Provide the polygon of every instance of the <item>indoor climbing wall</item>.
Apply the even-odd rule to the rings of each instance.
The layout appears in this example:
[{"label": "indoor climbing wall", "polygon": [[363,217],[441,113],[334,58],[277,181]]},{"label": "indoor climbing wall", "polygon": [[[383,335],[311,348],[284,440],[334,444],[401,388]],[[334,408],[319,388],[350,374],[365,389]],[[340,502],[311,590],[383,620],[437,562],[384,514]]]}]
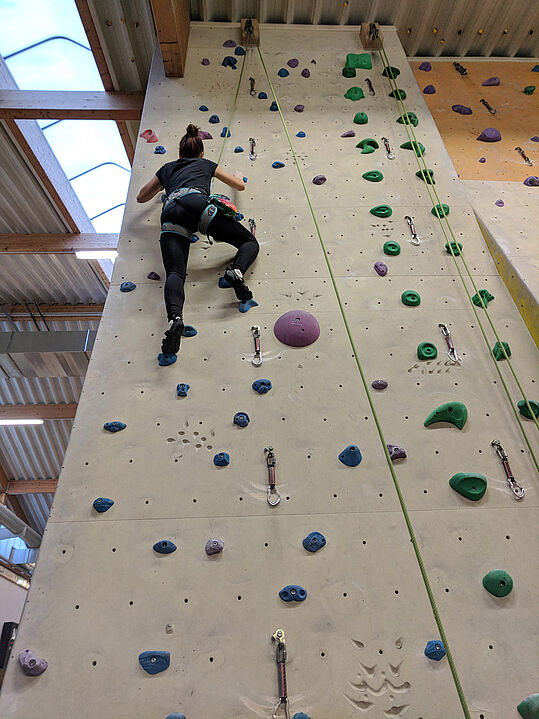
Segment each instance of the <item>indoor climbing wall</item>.
[{"label": "indoor climbing wall", "polygon": [[[76,715],[162,719],[180,712],[187,717],[270,717],[279,698],[274,631],[285,631],[290,716],[332,719],[372,717],[518,719],[517,704],[537,690],[538,574],[532,563],[538,537],[536,468],[512,405],[522,398],[505,359],[496,364],[488,352],[496,340],[483,307],[473,308],[458,272],[462,258],[446,253],[446,241],[412,151],[399,147],[410,140],[378,55],[371,52],[372,68],[343,77],[347,53],[363,53],[356,28],[261,26],[261,48],[242,55],[222,43],[240,38],[238,27],[193,24],[185,79],[165,80],[158,58],[154,61],[141,129],[152,129],[168,154],[154,155],[155,144],[139,140],[115,271],[28,602],[0,701],[1,715],[14,719]],[[157,355],[165,322],[161,282],[146,277],[151,271],[163,276],[158,244],[159,199],[137,206],[136,193],[164,161],[174,159],[177,142],[191,120],[214,136],[206,144],[206,157],[219,158],[223,127],[231,128],[220,162],[229,171],[239,170],[248,178],[247,191],[231,195],[247,219],[254,218],[261,251],[248,279],[258,305],[241,314],[231,290],[217,285],[232,252],[201,237],[191,248],[185,319],[198,333],[184,340],[177,363],[159,367]],[[385,50],[418,123],[414,129],[437,190],[477,286],[495,296],[486,309],[501,338],[510,345],[512,367],[527,397],[533,401],[537,366],[534,344],[497,271],[393,29],[383,28]],[[277,340],[272,328],[282,314],[303,310],[319,321],[320,337],[308,347],[290,347]],[[464,403],[467,422],[423,424],[432,411],[446,403]],[[17,654],[28,647],[50,664],[40,677],[27,677],[17,665]],[[482,584],[491,570],[507,571],[515,586],[505,598],[492,595]],[[514,498],[491,440],[500,440],[525,497]],[[274,447],[279,505],[267,504],[268,471],[264,449]],[[451,364],[439,324],[446,323],[462,363]],[[260,325],[263,365],[253,366],[252,325]],[[327,541],[317,552],[306,551],[302,541],[316,531]],[[477,475],[457,486],[472,500],[455,491],[448,480],[462,471]],[[535,424],[521,417],[530,447],[537,453]],[[383,443],[400,446],[408,456],[392,461]],[[486,585],[497,594],[510,588],[508,577]],[[100,514],[91,505],[99,496],[115,503]],[[224,542],[222,553],[205,554],[210,538]],[[412,244],[406,216],[412,216],[421,244]],[[251,383],[270,379],[272,390],[258,395]],[[387,204],[393,214],[380,218],[369,210]],[[114,434],[102,429],[111,420],[127,426]],[[238,411],[250,416],[248,427],[233,424]],[[221,65],[225,56],[237,58],[237,70]],[[376,183],[362,176],[375,169],[384,176]],[[187,396],[177,397],[177,383],[190,384]],[[395,159],[387,159],[382,137],[388,138]],[[213,464],[222,452],[230,455],[228,466]],[[249,160],[250,137],[256,139],[256,160]],[[377,261],[388,265],[384,277],[373,269]],[[367,114],[367,124],[353,123],[358,111]],[[135,282],[134,291],[120,292],[122,282]],[[418,346],[425,341],[432,346],[418,359]]]}]

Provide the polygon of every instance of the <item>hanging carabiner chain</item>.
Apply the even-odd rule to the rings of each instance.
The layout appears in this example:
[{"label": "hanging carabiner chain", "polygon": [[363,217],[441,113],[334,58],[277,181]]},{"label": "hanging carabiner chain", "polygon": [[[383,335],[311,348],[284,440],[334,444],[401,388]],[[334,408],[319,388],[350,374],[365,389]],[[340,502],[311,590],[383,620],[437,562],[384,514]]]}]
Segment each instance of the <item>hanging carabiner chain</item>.
[{"label": "hanging carabiner chain", "polygon": [[369,92],[369,94],[373,96],[375,95],[375,91],[373,87],[373,85],[370,79],[368,78],[366,78],[366,82],[368,86]]},{"label": "hanging carabiner chain", "polygon": [[272,635],[272,640],[276,642],[276,660],[278,672],[279,696],[279,700],[276,705],[273,714],[273,719],[277,719],[279,710],[283,706],[285,719],[290,719],[288,691],[287,693],[286,668],[287,653],[285,635],[283,629],[277,629]]},{"label": "hanging carabiner chain", "polygon": [[463,362],[457,353],[452,341],[450,331],[447,326],[443,323],[439,323],[439,328],[440,328],[445,339],[448,347],[448,357],[454,364]]},{"label": "hanging carabiner chain", "polygon": [[267,503],[271,506],[275,506],[279,504],[281,498],[276,488],[276,458],[272,446],[268,446],[263,450],[266,454],[266,460],[268,471]]},{"label": "hanging carabiner chain", "polygon": [[530,158],[529,158],[521,147],[516,147],[515,149],[520,155],[523,159],[526,165],[530,166],[534,165],[533,164]]},{"label": "hanging carabiner chain", "polygon": [[421,241],[416,231],[414,223],[412,217],[408,216],[405,216],[405,220],[406,220],[409,226],[411,233],[411,237],[410,242],[415,245],[420,245]]},{"label": "hanging carabiner chain", "polygon": [[523,488],[515,479],[513,475],[508,461],[508,457],[499,440],[493,440],[491,444],[495,449],[499,457],[502,462],[509,486],[514,496],[519,500],[524,498],[525,492]]},{"label": "hanging carabiner chain", "polygon": [[250,230],[254,237],[255,235],[256,237],[256,222],[253,218],[249,218],[249,220],[248,221]]},{"label": "hanging carabiner chain", "polygon": [[253,137],[249,138],[250,147],[249,158],[251,160],[255,160],[257,156],[257,154],[255,151],[256,141]]},{"label": "hanging carabiner chain", "polygon": [[257,367],[261,365],[263,360],[262,360],[260,340],[260,327],[256,325],[251,327],[252,332],[254,341],[255,352],[251,361],[253,365]]},{"label": "hanging carabiner chain", "polygon": [[391,150],[389,139],[385,137],[381,137],[382,141],[384,144],[387,158],[391,160],[395,159],[395,155],[394,154]]},{"label": "hanging carabiner chain", "polygon": [[255,84],[255,79],[252,77],[250,77],[249,80],[250,88],[249,93],[250,91],[250,95],[254,96],[256,95]]},{"label": "hanging carabiner chain", "polygon": [[489,112],[491,114],[496,114],[496,110],[490,106],[490,104],[483,98],[481,98],[480,101],[485,107]]}]

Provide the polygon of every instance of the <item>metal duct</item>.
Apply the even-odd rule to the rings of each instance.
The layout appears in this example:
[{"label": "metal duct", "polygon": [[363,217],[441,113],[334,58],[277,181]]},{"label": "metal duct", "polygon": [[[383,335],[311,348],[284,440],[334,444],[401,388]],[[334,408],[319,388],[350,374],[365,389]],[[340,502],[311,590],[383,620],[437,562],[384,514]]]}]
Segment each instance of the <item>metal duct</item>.
[{"label": "metal duct", "polygon": [[10,530],[14,535],[19,537],[26,543],[28,547],[33,548],[40,547],[42,536],[34,530],[9,509],[0,503],[0,523]]},{"label": "metal duct", "polygon": [[95,341],[96,331],[88,330],[79,331],[29,332],[0,332],[0,375],[3,371],[5,377],[51,377],[74,376],[79,377],[85,375],[90,355]]}]

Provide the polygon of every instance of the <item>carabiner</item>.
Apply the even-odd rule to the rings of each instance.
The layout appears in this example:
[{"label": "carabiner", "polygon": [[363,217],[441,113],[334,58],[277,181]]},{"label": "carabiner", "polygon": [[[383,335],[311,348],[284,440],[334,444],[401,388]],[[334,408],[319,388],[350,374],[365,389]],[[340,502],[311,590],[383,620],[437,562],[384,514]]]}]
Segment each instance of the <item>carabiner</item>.
[{"label": "carabiner", "polygon": [[394,153],[392,153],[389,142],[388,138],[384,137],[381,137],[382,141],[384,144],[386,150],[386,154],[387,158],[391,160],[396,158],[395,157]]},{"label": "carabiner", "polygon": [[249,158],[251,160],[255,160],[257,156],[257,154],[255,151],[256,140],[253,137],[249,138],[250,147]]},{"label": "carabiner", "polygon": [[516,147],[515,150],[520,154],[524,161],[526,165],[531,166],[534,164],[532,162],[521,147]]},{"label": "carabiner", "polygon": [[284,713],[285,719],[290,719],[289,704],[289,699],[287,698],[283,700],[280,699],[276,706],[272,715],[272,719],[278,719],[278,712],[280,707],[283,706],[284,708]]},{"label": "carabiner", "polygon": [[276,473],[275,475],[276,458],[272,446],[268,446],[264,450],[266,454],[266,460],[268,471],[267,503],[271,506],[276,506],[281,502],[281,498],[276,488]]},{"label": "carabiner", "polygon": [[254,344],[255,348],[255,352],[251,361],[253,365],[257,367],[261,365],[263,360],[261,355],[260,334],[260,327],[255,325],[250,328],[253,334]]},{"label": "carabiner", "polygon": [[277,719],[280,707],[284,707],[284,713],[285,719],[290,719],[288,694],[286,676],[286,667],[287,653],[285,635],[283,629],[277,629],[272,635],[272,640],[276,642],[276,660],[278,672],[279,700],[276,705],[273,714],[273,719]]},{"label": "carabiner", "polygon": [[410,241],[413,244],[417,246],[420,245],[421,240],[417,234],[413,220],[409,215],[404,218],[407,222],[409,226],[412,235]]},{"label": "carabiner", "polygon": [[467,69],[462,66],[459,62],[455,62],[454,60],[453,64],[456,70],[463,76],[467,75]]},{"label": "carabiner", "polygon": [[451,362],[455,363],[461,363],[462,360],[459,357],[453,344],[450,331],[446,325],[442,323],[439,323],[439,328],[440,328],[445,339],[448,347],[448,356]]},{"label": "carabiner", "polygon": [[518,500],[523,499],[525,495],[525,491],[521,485],[516,481],[512,473],[508,460],[508,456],[501,445],[500,440],[492,440],[491,444],[495,449],[503,465],[508,484],[513,494]]},{"label": "carabiner", "polygon": [[483,98],[481,98],[480,101],[485,107],[489,112],[491,114],[496,114],[496,110],[492,108],[488,102]]},{"label": "carabiner", "polygon": [[370,95],[375,95],[375,91],[374,90],[373,85],[370,79],[366,78],[366,82],[368,86]]},{"label": "carabiner", "polygon": [[250,230],[254,237],[255,235],[256,237],[256,222],[253,218],[249,218],[249,220],[248,221]]},{"label": "carabiner", "polygon": [[250,85],[250,89],[249,91],[252,96],[256,95],[255,84],[255,79],[252,77],[250,77],[249,80]]}]

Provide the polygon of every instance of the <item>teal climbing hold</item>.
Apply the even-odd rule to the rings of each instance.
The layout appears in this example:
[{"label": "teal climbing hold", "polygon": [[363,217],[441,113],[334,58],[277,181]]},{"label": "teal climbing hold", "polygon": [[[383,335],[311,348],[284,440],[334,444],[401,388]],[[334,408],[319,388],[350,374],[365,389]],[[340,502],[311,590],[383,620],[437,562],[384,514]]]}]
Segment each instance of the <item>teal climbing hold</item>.
[{"label": "teal climbing hold", "polygon": [[383,218],[389,218],[392,214],[392,210],[390,206],[385,204],[381,204],[370,209],[370,213],[378,217]]},{"label": "teal climbing hold", "polygon": [[511,576],[504,570],[492,570],[483,577],[482,583],[485,589],[494,596],[502,598],[506,596],[513,590],[513,581]]},{"label": "teal climbing hold", "polygon": [[360,450],[357,445],[348,445],[338,456],[340,461],[347,466],[352,467],[356,467],[361,463],[362,459],[362,455]]},{"label": "teal climbing hold", "polygon": [[227,466],[230,462],[230,457],[228,453],[224,452],[219,452],[214,456],[213,461],[214,465],[222,467]]},{"label": "teal climbing hold", "polygon": [[175,363],[177,359],[177,354],[171,353],[158,353],[158,364],[161,366],[169,366]]},{"label": "teal climbing hold", "polygon": [[347,91],[344,96],[347,100],[348,99],[355,101],[362,99],[365,97],[362,89],[356,86],[354,86]]},{"label": "teal climbing hold", "polygon": [[415,150],[416,156],[420,157],[421,155],[425,153],[425,148],[422,143],[414,141],[407,141],[400,145],[400,149]]},{"label": "teal climbing hold", "polygon": [[487,488],[487,480],[485,476],[479,473],[465,472],[460,472],[452,476],[449,481],[450,486],[459,494],[472,501],[477,501],[483,497]]},{"label": "teal climbing hold", "polygon": [[359,54],[349,53],[347,55],[345,65],[342,72],[343,76],[348,77],[356,77],[356,69],[372,69],[372,61],[369,53],[363,53]]},{"label": "teal climbing hold", "polygon": [[398,68],[391,66],[386,66],[383,71],[382,74],[383,77],[387,77],[391,79],[395,79],[399,74],[400,76],[400,71]]},{"label": "teal climbing hold", "polygon": [[373,182],[379,182],[383,179],[383,175],[381,171],[377,170],[373,170],[363,173],[362,177],[368,181]]},{"label": "teal climbing hold", "polygon": [[311,719],[310,716],[303,712],[297,712],[293,715],[292,719]]},{"label": "teal climbing hold", "polygon": [[440,204],[436,204],[431,210],[431,213],[435,216],[439,217],[441,219],[449,214],[450,209],[448,205],[444,203]]},{"label": "teal climbing hold", "polygon": [[430,169],[421,169],[415,173],[417,177],[424,181],[426,184],[430,184],[432,185],[436,184],[434,177],[434,171]]},{"label": "teal climbing hold", "polygon": [[397,118],[396,122],[400,124],[407,124],[405,125],[412,124],[415,128],[418,124],[418,119],[416,114],[412,112],[408,112],[401,115]]},{"label": "teal climbing hold", "polygon": [[[477,293],[472,297],[472,301],[475,305],[483,308],[483,303],[486,307],[490,301],[494,299],[494,295],[491,294],[488,290],[484,289],[479,289],[478,293]],[[484,302],[481,302],[480,296]]]},{"label": "teal climbing hold", "polygon": [[439,422],[447,422],[452,424],[460,430],[463,428],[467,420],[468,413],[466,407],[463,403],[456,401],[452,401],[439,406],[428,415],[424,422],[424,426],[426,427]]},{"label": "teal climbing hold", "polygon": [[435,345],[431,342],[426,341],[420,343],[417,348],[417,355],[418,359],[423,360],[431,360],[437,358],[437,349]]},{"label": "teal climbing hold", "polygon": [[386,241],[383,246],[383,252],[387,255],[395,256],[400,254],[401,250],[399,243],[395,241]]},{"label": "teal climbing hold", "polygon": [[189,325],[185,325],[184,329],[182,333],[182,337],[184,337],[188,338],[193,337],[197,335],[197,331],[194,326]]},{"label": "teal climbing hold", "polygon": [[368,154],[372,153],[379,148],[378,142],[372,138],[365,138],[359,142],[356,146],[356,148],[361,148],[362,152],[361,154]]},{"label": "teal climbing hold", "polygon": [[358,112],[354,117],[353,122],[356,124],[367,124],[368,122],[368,117],[366,113],[364,112]]},{"label": "teal climbing hold", "polygon": [[401,296],[401,300],[404,305],[409,306],[417,306],[421,304],[421,299],[419,293],[415,291],[411,290],[405,290]]},{"label": "teal climbing hold", "polygon": [[535,92],[536,86],[535,86],[529,85],[531,86],[526,86],[523,91],[524,94],[531,95]]},{"label": "teal climbing hold", "polygon": [[388,96],[399,100],[405,100],[407,95],[405,91],[397,88],[397,89],[391,91]]},{"label": "teal climbing hold", "polygon": [[[528,419],[532,420],[532,415],[525,400],[518,401],[517,406],[521,415]],[[528,402],[531,407],[533,414],[536,418],[539,417],[539,402],[528,400]]]},{"label": "teal climbing hold", "polygon": [[[503,360],[507,357],[511,357],[511,351],[508,343],[502,341],[503,349],[498,340],[493,347],[492,352],[496,360],[499,361]],[[505,348],[505,354],[504,350]]]},{"label": "teal climbing hold", "polygon": [[284,167],[285,165],[283,162],[279,161],[274,161],[272,164],[272,168],[278,169]]},{"label": "teal climbing hold", "polygon": [[445,243],[445,249],[448,254],[453,254],[456,256],[460,255],[463,248],[462,243],[453,241],[449,243]]},{"label": "teal climbing hold", "polygon": [[539,719],[539,693],[537,693],[529,696],[517,705],[517,709],[522,719]]}]

